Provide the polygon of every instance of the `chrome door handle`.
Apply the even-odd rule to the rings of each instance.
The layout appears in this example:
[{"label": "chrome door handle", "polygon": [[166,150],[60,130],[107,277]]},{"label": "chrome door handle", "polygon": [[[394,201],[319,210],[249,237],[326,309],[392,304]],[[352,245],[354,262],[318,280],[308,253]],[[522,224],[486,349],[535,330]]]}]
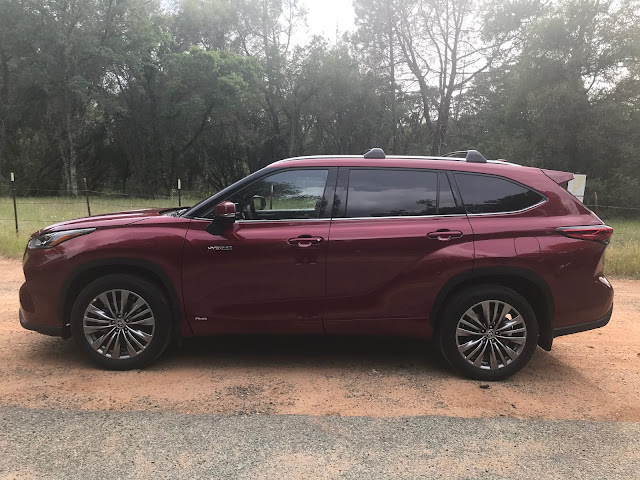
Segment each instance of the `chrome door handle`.
[{"label": "chrome door handle", "polygon": [[441,229],[443,230],[438,230],[427,234],[427,238],[437,239],[441,241],[448,241],[454,238],[460,238],[464,235],[461,231],[455,230]]},{"label": "chrome door handle", "polygon": [[301,235],[301,236],[289,239],[287,242],[289,245],[296,246],[302,248],[307,248],[313,245],[319,244],[324,241],[324,237],[316,237],[308,235]]}]

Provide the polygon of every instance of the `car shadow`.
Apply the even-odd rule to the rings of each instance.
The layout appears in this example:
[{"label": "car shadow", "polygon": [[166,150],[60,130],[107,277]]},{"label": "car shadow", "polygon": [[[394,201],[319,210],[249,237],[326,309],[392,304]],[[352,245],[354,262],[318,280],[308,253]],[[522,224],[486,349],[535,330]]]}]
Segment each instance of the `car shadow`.
[{"label": "car shadow", "polygon": [[[379,371],[388,374],[401,373],[407,377],[422,380],[464,379],[455,373],[440,353],[436,343],[425,339],[397,337],[363,336],[325,336],[244,335],[231,336],[198,337],[185,340],[182,346],[171,346],[160,359],[140,372],[158,373],[176,370],[204,370],[241,368],[254,369],[268,367],[288,369],[293,368],[317,372],[343,370],[346,375],[361,372]],[[28,349],[20,351],[18,363],[23,368],[50,368],[92,370],[96,368],[82,353],[72,340],[64,340],[48,337],[38,337]],[[567,379],[580,377],[580,373],[552,352],[546,352],[538,347],[531,361],[523,370],[505,381],[519,383],[564,383]]]},{"label": "car shadow", "polygon": [[440,356],[434,343],[424,339],[389,337],[353,336],[315,336],[247,335],[241,336],[200,337],[186,340],[181,347],[173,347],[157,366],[164,368],[193,365],[248,367],[270,366],[291,367],[323,367],[400,368],[418,367],[445,373],[449,368],[445,360]]}]

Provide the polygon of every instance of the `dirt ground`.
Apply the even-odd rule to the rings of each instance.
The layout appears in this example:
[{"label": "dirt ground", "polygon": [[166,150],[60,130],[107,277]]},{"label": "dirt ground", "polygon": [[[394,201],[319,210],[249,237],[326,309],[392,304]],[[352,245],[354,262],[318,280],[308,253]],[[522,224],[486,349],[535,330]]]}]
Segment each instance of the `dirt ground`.
[{"label": "dirt ground", "polygon": [[112,372],[99,370],[85,360],[73,343],[23,330],[18,323],[18,289],[24,277],[18,261],[0,260],[0,406],[70,410],[174,411],[184,413],[255,414],[296,414],[381,417],[412,415],[441,415],[463,417],[497,417],[640,421],[640,281],[612,279],[616,294],[613,318],[605,328],[556,339],[551,353],[538,349],[528,367],[506,382],[486,384],[456,377],[430,343],[409,339],[263,337],[207,338],[187,341],[182,348],[168,352],[159,362],[144,371]]}]

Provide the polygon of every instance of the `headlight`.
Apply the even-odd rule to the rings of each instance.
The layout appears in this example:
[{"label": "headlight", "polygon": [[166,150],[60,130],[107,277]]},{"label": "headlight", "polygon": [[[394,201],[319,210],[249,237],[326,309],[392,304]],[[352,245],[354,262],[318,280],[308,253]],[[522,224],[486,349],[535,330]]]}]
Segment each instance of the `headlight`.
[{"label": "headlight", "polygon": [[33,237],[29,240],[27,248],[34,249],[50,248],[58,245],[72,238],[90,233],[96,230],[95,228],[87,228],[85,229],[78,229],[61,231],[48,233]]}]

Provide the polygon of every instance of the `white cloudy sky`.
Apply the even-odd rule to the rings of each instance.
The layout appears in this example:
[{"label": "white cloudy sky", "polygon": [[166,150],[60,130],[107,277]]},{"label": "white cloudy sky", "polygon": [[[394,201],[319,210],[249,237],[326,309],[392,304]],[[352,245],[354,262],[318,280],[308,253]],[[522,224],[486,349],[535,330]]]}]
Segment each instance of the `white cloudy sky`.
[{"label": "white cloudy sky", "polygon": [[303,0],[308,12],[307,22],[309,27],[309,33],[312,35],[323,35],[331,40],[335,40],[336,26],[337,22],[340,35],[345,31],[353,29],[354,19],[354,14],[351,0]]}]

